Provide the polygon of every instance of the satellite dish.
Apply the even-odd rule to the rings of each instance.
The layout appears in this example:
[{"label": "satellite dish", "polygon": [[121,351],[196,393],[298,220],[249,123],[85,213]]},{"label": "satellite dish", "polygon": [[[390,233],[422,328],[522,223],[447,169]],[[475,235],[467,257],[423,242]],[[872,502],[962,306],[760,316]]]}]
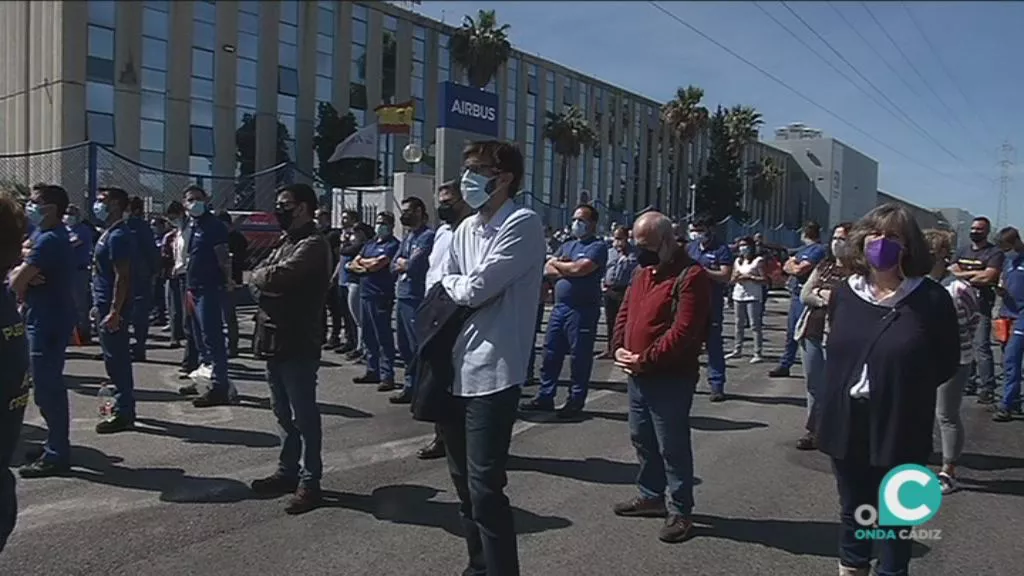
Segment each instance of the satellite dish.
[{"label": "satellite dish", "polygon": [[416,164],[423,160],[424,153],[422,147],[414,142],[405,146],[402,153],[403,158],[407,163]]}]

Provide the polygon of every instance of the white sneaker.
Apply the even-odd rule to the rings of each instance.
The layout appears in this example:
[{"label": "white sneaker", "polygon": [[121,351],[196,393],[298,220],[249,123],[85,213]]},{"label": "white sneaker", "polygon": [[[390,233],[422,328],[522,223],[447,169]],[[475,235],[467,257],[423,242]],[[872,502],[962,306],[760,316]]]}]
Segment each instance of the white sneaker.
[{"label": "white sneaker", "polygon": [[749,363],[752,364],[757,364],[763,362],[763,357],[760,355],[756,354],[750,359]]},{"label": "white sneaker", "polygon": [[937,475],[941,485],[942,494],[947,495],[957,491],[959,487],[957,480],[951,475],[941,470]]},{"label": "white sneaker", "polygon": [[741,352],[735,351],[729,353],[724,356],[724,359],[727,360],[735,359],[741,357]]},{"label": "white sneaker", "polygon": [[870,572],[870,568],[866,567],[862,568],[854,568],[843,566],[841,563],[839,566],[839,576],[869,576]]}]

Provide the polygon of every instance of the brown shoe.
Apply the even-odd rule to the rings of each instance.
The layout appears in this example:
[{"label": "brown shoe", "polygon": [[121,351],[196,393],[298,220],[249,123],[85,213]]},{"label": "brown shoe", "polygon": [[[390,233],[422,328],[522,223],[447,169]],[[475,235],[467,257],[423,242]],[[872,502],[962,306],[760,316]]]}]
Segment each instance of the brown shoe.
[{"label": "brown shoe", "polygon": [[299,515],[313,510],[319,507],[322,502],[322,497],[320,489],[300,486],[296,491],[294,496],[290,500],[284,511],[290,515]]},{"label": "brown shoe", "polygon": [[658,538],[663,542],[670,543],[677,543],[685,541],[690,537],[693,524],[692,520],[678,514],[670,514],[667,518],[662,528],[660,529]]},{"label": "brown shoe", "polygon": [[667,512],[663,498],[649,498],[637,497],[628,501],[618,503],[613,506],[613,511],[617,516],[628,517],[645,517],[654,518],[665,517]]}]

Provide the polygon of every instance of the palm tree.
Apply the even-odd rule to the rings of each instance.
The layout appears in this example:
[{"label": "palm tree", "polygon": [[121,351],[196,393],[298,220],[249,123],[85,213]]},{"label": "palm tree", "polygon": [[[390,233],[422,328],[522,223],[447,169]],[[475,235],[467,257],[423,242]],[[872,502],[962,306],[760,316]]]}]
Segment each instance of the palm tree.
[{"label": "palm tree", "polygon": [[[675,142],[684,156],[688,145],[708,126],[710,114],[707,108],[701,105],[701,101],[704,95],[704,90],[696,86],[691,85],[684,88],[678,88],[675,98],[662,106],[661,111],[662,121],[671,127],[675,135]],[[669,187],[672,192],[679,192],[683,179],[683,173],[674,174],[675,179],[675,185]]]},{"label": "palm tree", "polygon": [[455,63],[466,71],[470,85],[483,90],[511,56],[511,45],[508,39],[509,24],[498,26],[495,10],[479,10],[476,21],[468,15],[464,16],[463,24],[450,38],[448,48]]},{"label": "palm tree", "polygon": [[760,163],[754,165],[755,172],[751,192],[753,199],[763,204],[768,202],[777,191],[783,175],[783,170],[776,162],[774,158],[765,156],[761,159]]},{"label": "palm tree", "polygon": [[569,158],[578,158],[583,148],[591,145],[596,141],[597,136],[581,109],[574,105],[570,105],[560,113],[548,112],[544,130],[544,137],[551,142],[554,150],[561,158],[559,204],[565,204],[569,172]]},{"label": "palm tree", "polygon": [[726,112],[726,127],[729,139],[729,146],[732,153],[742,161],[742,153],[745,146],[758,139],[760,127],[763,123],[762,115],[751,106],[735,105]]}]

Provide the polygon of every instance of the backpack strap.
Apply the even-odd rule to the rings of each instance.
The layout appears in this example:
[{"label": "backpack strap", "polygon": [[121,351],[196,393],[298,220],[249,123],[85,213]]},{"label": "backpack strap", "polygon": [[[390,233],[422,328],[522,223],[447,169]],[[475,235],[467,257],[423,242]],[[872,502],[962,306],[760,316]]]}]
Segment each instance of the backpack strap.
[{"label": "backpack strap", "polygon": [[696,262],[692,262],[686,265],[674,279],[671,294],[671,318],[674,320],[677,314],[679,302],[680,301],[683,281],[690,268],[696,264]]}]

